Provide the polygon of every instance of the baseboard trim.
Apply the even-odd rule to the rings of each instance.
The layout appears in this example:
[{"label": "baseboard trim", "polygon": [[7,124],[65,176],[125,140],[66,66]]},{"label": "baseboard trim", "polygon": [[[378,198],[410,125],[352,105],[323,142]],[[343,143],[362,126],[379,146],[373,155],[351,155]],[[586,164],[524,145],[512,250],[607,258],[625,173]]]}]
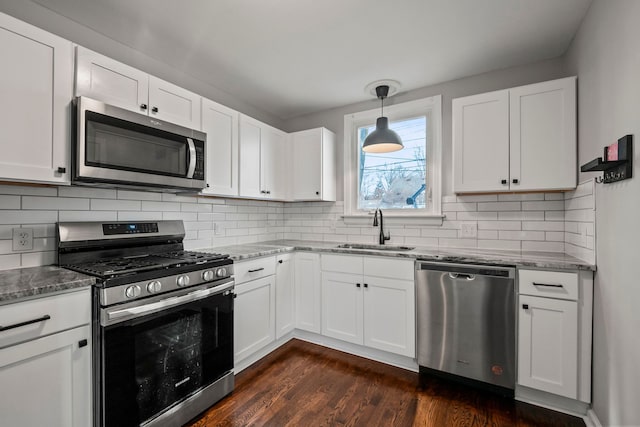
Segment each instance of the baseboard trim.
[{"label": "baseboard trim", "polygon": [[584,418],[587,414],[590,407],[588,403],[545,392],[516,384],[515,399],[521,401],[574,416]]},{"label": "baseboard trim", "polygon": [[602,425],[595,412],[593,409],[589,409],[586,414],[583,418],[587,427],[602,427]]}]

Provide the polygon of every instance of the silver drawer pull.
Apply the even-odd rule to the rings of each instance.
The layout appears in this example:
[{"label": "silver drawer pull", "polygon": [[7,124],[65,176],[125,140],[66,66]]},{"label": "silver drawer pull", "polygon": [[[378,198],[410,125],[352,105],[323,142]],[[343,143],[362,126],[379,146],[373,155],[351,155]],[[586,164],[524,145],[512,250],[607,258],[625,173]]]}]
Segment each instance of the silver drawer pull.
[{"label": "silver drawer pull", "polygon": [[561,284],[551,284],[539,283],[533,282],[532,284],[535,286],[547,287],[558,288],[563,288],[563,285]]},{"label": "silver drawer pull", "polygon": [[248,270],[249,274],[250,273],[261,271],[265,269],[262,267],[260,268],[255,269],[251,270]]},{"label": "silver drawer pull", "polygon": [[20,327],[25,326],[36,323],[43,322],[52,318],[48,315],[45,315],[39,318],[26,321],[7,326],[0,326],[0,332]]}]

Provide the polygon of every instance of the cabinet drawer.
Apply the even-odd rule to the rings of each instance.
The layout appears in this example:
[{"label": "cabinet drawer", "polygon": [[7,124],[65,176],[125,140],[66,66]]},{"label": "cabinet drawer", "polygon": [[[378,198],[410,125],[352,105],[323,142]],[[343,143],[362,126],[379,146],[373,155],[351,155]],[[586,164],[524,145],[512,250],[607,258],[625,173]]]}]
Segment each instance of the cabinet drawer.
[{"label": "cabinet drawer", "polygon": [[363,275],[363,258],[359,256],[340,255],[322,254],[321,259],[321,271],[328,271],[339,272],[346,273]]},{"label": "cabinet drawer", "polygon": [[519,294],[548,297],[571,300],[578,300],[579,293],[578,290],[578,277],[577,273],[571,272],[545,271],[537,270],[518,270],[519,284]]},{"label": "cabinet drawer", "polygon": [[390,258],[378,257],[364,257],[364,271],[367,276],[372,276],[389,278],[393,279],[414,281],[414,260],[402,260]]},{"label": "cabinet drawer", "polygon": [[275,256],[270,256],[251,260],[238,262],[234,264],[235,280],[237,285],[249,281],[275,274]]},{"label": "cabinet drawer", "polygon": [[87,288],[81,291],[50,296],[12,304],[0,307],[0,326],[5,327],[35,320],[42,319],[38,321],[6,330],[0,332],[0,348],[22,342],[28,341],[36,338],[90,323],[91,319],[91,289]]}]

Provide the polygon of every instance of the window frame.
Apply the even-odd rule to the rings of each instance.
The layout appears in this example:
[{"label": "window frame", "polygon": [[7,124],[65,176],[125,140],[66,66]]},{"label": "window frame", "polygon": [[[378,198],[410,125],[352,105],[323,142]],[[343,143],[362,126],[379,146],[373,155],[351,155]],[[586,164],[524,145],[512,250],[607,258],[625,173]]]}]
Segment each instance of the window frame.
[{"label": "window frame", "polygon": [[[385,218],[406,220],[413,219],[421,223],[441,223],[443,217],[441,207],[442,181],[442,95],[437,95],[430,97],[389,106],[385,106],[384,111],[390,122],[422,116],[427,116],[427,146],[425,152],[427,159],[427,192],[429,209],[384,209]],[[373,211],[358,210],[358,152],[359,148],[357,131],[359,127],[375,124],[376,120],[380,115],[380,108],[344,115],[344,221],[360,223],[364,220],[369,221]]]}]

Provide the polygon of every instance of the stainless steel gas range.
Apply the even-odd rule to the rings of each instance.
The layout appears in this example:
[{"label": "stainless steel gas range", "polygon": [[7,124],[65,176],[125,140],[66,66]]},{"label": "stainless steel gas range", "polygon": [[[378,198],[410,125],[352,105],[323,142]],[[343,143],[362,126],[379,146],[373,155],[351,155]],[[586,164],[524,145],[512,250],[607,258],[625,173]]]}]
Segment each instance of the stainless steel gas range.
[{"label": "stainless steel gas range", "polygon": [[101,427],[156,426],[181,426],[232,391],[234,385],[233,366],[233,321],[234,291],[233,262],[227,255],[196,252],[183,250],[184,229],[182,221],[146,221],[142,222],[71,222],[58,224],[58,253],[60,266],[94,276],[98,279],[94,291],[94,353],[95,425]]}]

